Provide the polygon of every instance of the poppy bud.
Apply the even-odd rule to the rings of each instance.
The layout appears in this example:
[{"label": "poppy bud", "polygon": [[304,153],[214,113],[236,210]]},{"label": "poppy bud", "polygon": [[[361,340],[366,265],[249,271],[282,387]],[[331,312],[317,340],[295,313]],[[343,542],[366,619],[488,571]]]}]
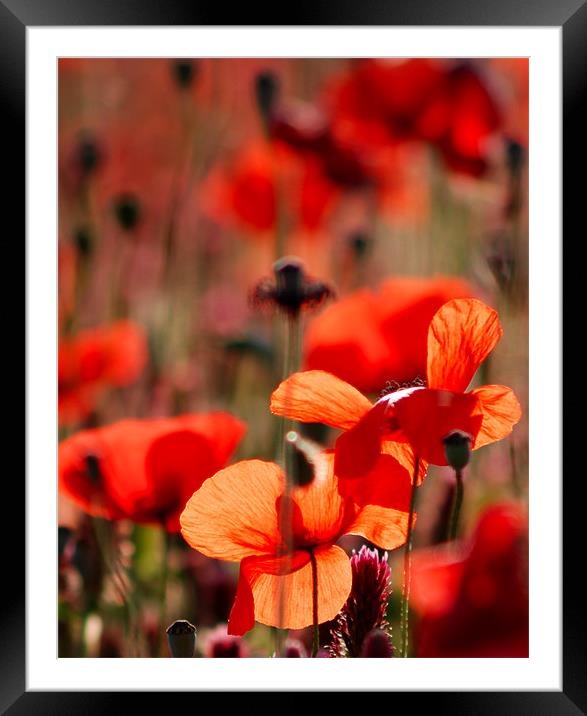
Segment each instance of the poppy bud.
[{"label": "poppy bud", "polygon": [[174,60],[172,64],[172,72],[176,82],[181,89],[186,89],[191,86],[195,77],[197,77],[198,71],[198,65],[193,59],[182,59],[180,60]]},{"label": "poppy bud", "polygon": [[279,83],[278,79],[274,73],[269,71],[265,71],[258,74],[255,80],[255,95],[258,108],[263,120],[268,123],[277,99],[279,90]]},{"label": "poppy bud", "polygon": [[459,471],[463,469],[469,462],[471,450],[472,436],[463,431],[459,430],[453,430],[443,438],[443,442],[445,451],[445,455],[448,463],[454,470]]},{"label": "poppy bud", "polygon": [[519,142],[511,139],[506,139],[506,157],[508,168],[513,176],[518,176],[521,170],[525,155],[524,148]]},{"label": "poppy bud", "polygon": [[136,227],[140,217],[140,206],[135,196],[131,194],[122,194],[115,199],[114,206],[114,210],[116,218],[121,228],[126,231],[130,231]]},{"label": "poppy bud", "polygon": [[196,627],[186,620],[177,620],[166,629],[169,648],[172,656],[176,658],[193,658],[195,649],[196,639]]},{"label": "poppy bud", "polygon": [[393,657],[393,646],[389,635],[384,631],[380,629],[374,629],[365,637],[360,656],[364,658],[389,658]]},{"label": "poppy bud", "polygon": [[358,261],[364,258],[370,248],[371,244],[368,236],[360,232],[356,232],[349,237],[349,246],[354,256]]},{"label": "poppy bud", "polygon": [[89,452],[84,458],[86,468],[86,472],[91,481],[95,485],[101,483],[102,479],[102,474],[100,464],[100,460],[98,456]]},{"label": "poppy bud", "polygon": [[74,237],[74,242],[78,252],[81,257],[86,258],[91,255],[93,247],[93,242],[91,232],[85,227],[79,227],[75,230]]},{"label": "poppy bud", "polygon": [[98,167],[101,161],[101,153],[97,144],[91,137],[82,137],[77,147],[76,154],[77,163],[82,175],[86,177],[93,173]]}]

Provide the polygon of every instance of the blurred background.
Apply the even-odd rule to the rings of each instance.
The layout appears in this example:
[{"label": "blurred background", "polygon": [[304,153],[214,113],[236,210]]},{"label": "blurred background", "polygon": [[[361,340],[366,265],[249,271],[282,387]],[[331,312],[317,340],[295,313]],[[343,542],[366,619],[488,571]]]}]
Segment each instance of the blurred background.
[{"label": "blurred background", "polygon": [[[304,312],[301,367],[330,370],[374,399],[387,388],[413,384],[425,376],[425,334],[431,316],[447,299],[473,295],[498,309],[505,335],[480,371],[478,382],[510,385],[522,404],[523,418],[510,438],[475,452],[468,470],[460,536],[475,545],[467,554],[473,587],[463,575],[439,596],[429,584],[423,591],[445,605],[442,614],[415,587],[413,655],[522,655],[527,641],[526,526],[528,430],[528,223],[527,219],[528,67],[527,59],[69,59],[59,60],[59,427],[60,441],[128,419],[168,419],[187,414],[231,413],[247,428],[224,463],[246,458],[275,459],[279,421],[269,413],[269,395],[283,377],[285,326],[272,300],[258,301],[275,280],[273,262],[287,255],[300,259],[307,276],[328,286],[330,298]],[[272,630],[259,624],[243,640],[226,637],[226,622],[235,593],[239,566],[211,560],[191,550],[174,529],[165,530],[143,515],[95,513],[72,489],[59,491],[59,656],[169,656],[161,627],[185,618],[198,627],[197,656],[271,656]],[[433,467],[420,491],[414,555],[442,571],[441,550],[452,493],[452,470]],[[398,621],[402,550],[390,555],[393,585],[388,614],[392,627]],[[323,445],[332,446],[338,432],[318,424],[303,430]],[[464,638],[452,624],[455,609],[469,616]],[[346,549],[358,548],[363,541],[348,539]],[[495,624],[492,635],[474,625]],[[308,647],[312,635],[295,634]],[[166,585],[161,599],[162,561]]]}]

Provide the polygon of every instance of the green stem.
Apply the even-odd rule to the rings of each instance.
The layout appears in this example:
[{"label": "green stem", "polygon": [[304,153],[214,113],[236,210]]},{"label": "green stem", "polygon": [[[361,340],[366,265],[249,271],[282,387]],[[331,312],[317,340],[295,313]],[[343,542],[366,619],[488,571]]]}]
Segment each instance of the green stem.
[{"label": "green stem", "polygon": [[415,457],[414,470],[411,490],[406,543],[404,553],[404,560],[403,583],[401,609],[400,614],[401,650],[401,656],[405,659],[408,655],[409,627],[409,604],[411,581],[411,556],[413,537],[413,526],[416,498],[418,474],[419,470],[419,458]]},{"label": "green stem", "polygon": [[[283,498],[281,502],[280,529],[285,548],[286,562],[285,574],[289,574],[293,552],[293,515],[292,492],[295,481],[295,471],[294,446],[285,439],[288,432],[295,427],[295,421],[280,418],[281,422],[279,434],[278,457],[277,462],[284,468],[285,480]],[[287,334],[284,361],[283,378],[286,378],[298,369],[300,360],[301,344],[301,325],[300,314],[298,312],[287,315]],[[284,577],[280,591],[279,604],[279,626],[283,624],[287,597]],[[280,655],[282,647],[281,639],[276,638],[276,653]]]},{"label": "green stem", "polygon": [[455,541],[457,534],[459,517],[463,499],[463,490],[464,492],[462,476],[462,470],[456,468],[455,472],[456,482],[454,495],[449,522],[448,541]]},{"label": "green stem", "polygon": [[159,628],[157,634],[156,647],[155,656],[161,656],[163,640],[163,634],[166,627],[166,600],[168,576],[168,561],[170,541],[170,536],[163,523],[162,528],[163,533],[162,556],[159,598]]},{"label": "green stem", "polygon": [[309,549],[309,552],[312,569],[312,604],[313,626],[313,631],[312,658],[316,658],[319,648],[319,634],[318,611],[318,586],[317,563],[313,549]]}]

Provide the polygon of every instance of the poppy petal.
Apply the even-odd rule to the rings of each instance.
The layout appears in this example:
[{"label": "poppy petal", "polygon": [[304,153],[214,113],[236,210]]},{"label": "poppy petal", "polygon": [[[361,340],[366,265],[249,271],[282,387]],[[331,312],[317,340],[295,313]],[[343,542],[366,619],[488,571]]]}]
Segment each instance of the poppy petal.
[{"label": "poppy petal", "polygon": [[496,345],[503,333],[497,312],[477,299],[455,299],[444,304],[434,316],[429,326],[427,351],[427,376],[429,388],[449,390],[459,392],[465,391],[479,366]]},{"label": "poppy petal", "polygon": [[372,469],[376,463],[381,452],[381,443],[384,430],[388,403],[380,401],[374,405],[355,426],[338,437],[335,446],[335,474],[341,478],[350,478],[361,477]]},{"label": "poppy petal", "polygon": [[372,407],[370,401],[352,386],[340,379],[323,371],[314,370],[295,373],[282,382],[272,394],[270,408],[272,413],[303,422],[318,422],[346,430],[354,426]]},{"label": "poppy petal", "polygon": [[394,407],[396,417],[403,431],[407,436],[416,454],[427,462],[437,465],[448,465],[444,452],[443,438],[453,430],[461,430],[471,435],[475,439],[481,427],[482,417],[480,405],[476,396],[471,393],[453,393],[449,391],[424,389],[415,392],[404,399],[397,402]]},{"label": "poppy petal", "polygon": [[227,630],[227,634],[241,636],[254,627],[255,620],[254,613],[254,604],[252,592],[250,586],[244,573],[243,565],[246,561],[245,559],[241,564],[237,589],[235,598],[228,621]]},{"label": "poppy petal", "polygon": [[[407,442],[402,442],[388,441],[384,440],[381,444],[381,453],[389,455],[396,459],[401,466],[408,471],[411,481],[414,477],[415,461],[416,457],[412,446]],[[416,484],[420,485],[426,476],[428,465],[426,461],[420,458],[418,465],[418,472],[416,478]]]},{"label": "poppy petal", "polygon": [[373,469],[360,480],[345,480],[341,488],[352,491],[352,496],[358,506],[357,514],[353,522],[344,530],[348,534],[353,534],[362,536],[382,549],[390,550],[399,547],[406,542],[412,484],[411,474],[390,455],[382,455]]},{"label": "poppy petal", "polygon": [[[255,620],[265,625],[291,629],[301,629],[313,624],[313,568],[308,551],[297,550],[293,557],[297,569],[287,574],[281,574],[279,568],[287,558],[277,558],[263,557],[245,560],[242,565],[253,596]],[[350,562],[347,555],[339,546],[319,546],[314,549],[317,579],[317,614],[319,624],[328,621],[336,616],[348,597],[352,584],[352,574]],[[282,594],[284,595],[283,604],[283,615],[280,615]]]},{"label": "poppy petal", "polygon": [[512,432],[513,426],[519,422],[522,413],[520,405],[513,391],[509,387],[498,385],[486,385],[470,391],[480,402],[482,413],[482,420],[480,429],[474,442],[474,449],[481,447],[504,438]]},{"label": "poppy petal", "polygon": [[346,499],[339,489],[339,482],[334,473],[334,451],[325,450],[313,457],[314,479],[309,485],[293,488],[292,493],[292,499],[294,504],[293,517],[294,540],[297,545],[303,545],[322,544],[336,541],[344,531],[344,526],[353,520],[355,511],[352,502]]},{"label": "poppy petal", "polygon": [[280,543],[276,502],[283,490],[284,482],[283,474],[277,465],[259,460],[247,460],[235,464],[218,472],[210,478],[192,495],[180,517],[181,532],[188,544],[208,557],[230,561],[239,561],[248,556],[273,552]]}]

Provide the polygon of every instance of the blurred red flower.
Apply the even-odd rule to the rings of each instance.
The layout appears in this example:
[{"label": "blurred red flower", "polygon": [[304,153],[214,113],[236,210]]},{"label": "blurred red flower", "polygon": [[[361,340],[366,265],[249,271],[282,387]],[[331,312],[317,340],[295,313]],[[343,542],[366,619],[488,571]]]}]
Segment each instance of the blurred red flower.
[{"label": "blurred red flower", "polygon": [[62,338],[59,346],[58,369],[59,424],[72,424],[87,417],[95,407],[96,402],[105,388],[129,385],[138,378],[146,363],[148,353],[146,336],[140,326],[130,321],[120,321],[115,323],[81,331],[76,335]]},{"label": "blurred red flower", "polygon": [[125,420],[97,429],[82,431],[63,441],[59,447],[59,485],[62,492],[90,514],[110,519],[126,518],[138,523],[161,524],[169,531],[179,531],[178,518],[190,496],[209,477],[226,464],[245,432],[244,424],[228,413],[217,412],[199,415],[185,415],[171,418],[144,420]]},{"label": "blurred red flower", "polygon": [[365,393],[380,393],[387,383],[395,381],[401,383],[425,376],[426,364],[426,345],[429,323],[436,311],[449,299],[473,296],[474,290],[467,282],[459,278],[439,276],[434,278],[400,277],[387,280],[375,291],[364,289],[355,292],[335,303],[310,322],[305,339],[305,368],[323,370],[339,377]]},{"label": "blurred red flower", "polygon": [[398,141],[411,140],[428,142],[439,149],[448,166],[458,171],[477,176],[483,173],[487,167],[487,142],[491,135],[502,127],[502,116],[498,100],[484,75],[469,62],[449,63],[437,60],[412,58],[405,60],[361,60],[330,89],[337,133],[373,149]]},{"label": "blurred red flower", "polygon": [[[426,387],[409,387],[393,391],[382,397],[373,405],[350,385],[323,371],[307,371],[294,374],[280,384],[271,396],[271,412],[304,422],[321,422],[346,430],[336,441],[336,472],[341,477],[358,477],[368,472],[382,453],[392,453],[407,467],[416,454],[424,464],[447,465],[442,439],[453,430],[462,430],[472,437],[472,450],[507,437],[521,417],[521,408],[512,390],[502,385],[487,385],[465,392],[477,369],[501,338],[502,330],[496,311],[475,299],[453,299],[439,309],[430,323],[428,333]],[[404,450],[407,441],[414,452]]]},{"label": "blurred red flower", "polygon": [[471,538],[456,553],[454,548],[438,548],[414,554],[412,570],[411,606],[419,615],[416,640],[418,657],[528,657],[528,595],[527,518],[517,503],[504,503],[492,506],[483,513]]},{"label": "blurred red flower", "polygon": [[[294,554],[287,555],[281,528],[285,481],[279,465],[257,460],[245,460],[222,470],[205,482],[189,501],[180,519],[182,535],[193,548],[214,559],[240,562],[240,574],[237,592],[228,625],[229,634],[242,635],[253,627],[255,620],[263,624],[291,629],[301,629],[313,624],[313,574],[317,574],[317,615],[319,624],[333,619],[346,601],[351,588],[352,575],[349,557],[335,542],[345,534],[357,534],[386,549],[393,549],[404,543],[406,538],[410,489],[409,475],[391,456],[384,456],[362,483],[359,490],[351,492],[338,482],[333,470],[333,453],[327,450],[314,458],[315,478],[310,485],[292,489],[293,535]],[[288,595],[281,615],[280,608],[282,594]]]},{"label": "blurred red flower", "polygon": [[286,221],[294,226],[310,230],[317,230],[337,195],[337,189],[324,174],[318,160],[312,157],[301,157],[281,143],[276,142],[272,144],[253,143],[243,148],[227,164],[212,171],[203,189],[203,209],[221,224],[228,220],[238,227],[250,232],[268,232],[274,228],[280,211],[284,212]]}]

